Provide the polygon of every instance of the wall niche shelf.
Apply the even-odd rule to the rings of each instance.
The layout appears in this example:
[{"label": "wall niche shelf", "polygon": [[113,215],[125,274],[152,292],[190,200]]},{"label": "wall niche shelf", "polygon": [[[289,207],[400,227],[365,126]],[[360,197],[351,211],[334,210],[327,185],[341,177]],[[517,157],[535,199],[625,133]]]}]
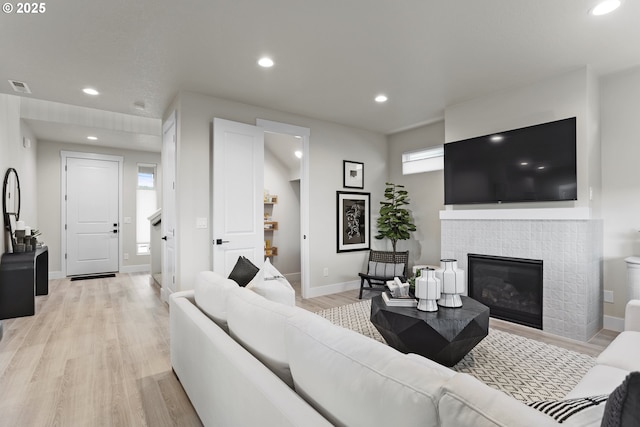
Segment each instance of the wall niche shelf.
[{"label": "wall niche shelf", "polygon": [[278,221],[272,221],[273,207],[278,201],[278,197],[275,195],[269,195],[265,194],[264,205],[265,205],[264,214],[265,219],[264,221],[265,243],[264,253],[265,257],[278,256],[278,248],[271,245],[273,238],[273,232],[278,230]]}]

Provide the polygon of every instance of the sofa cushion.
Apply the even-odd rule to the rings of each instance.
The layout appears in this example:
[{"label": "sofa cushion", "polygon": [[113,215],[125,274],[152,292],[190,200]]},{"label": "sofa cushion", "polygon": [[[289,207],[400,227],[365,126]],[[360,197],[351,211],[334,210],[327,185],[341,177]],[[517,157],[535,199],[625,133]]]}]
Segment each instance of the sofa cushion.
[{"label": "sofa cushion", "polygon": [[407,356],[383,344],[352,331],[339,327],[316,315],[302,310],[290,318],[286,336],[290,366],[296,392],[335,425],[348,426],[439,426],[437,404],[443,383],[454,374],[451,370],[426,359],[415,360],[416,356]]},{"label": "sofa cushion", "polygon": [[238,284],[234,281],[226,278],[212,271],[204,271],[197,274],[194,290],[194,296],[197,307],[202,311],[218,325],[228,333],[227,318],[227,301],[228,293],[234,289],[238,289]]},{"label": "sofa cushion", "polygon": [[255,276],[258,272],[259,268],[253,264],[250,260],[243,256],[239,256],[237,261],[229,276],[229,279],[233,280],[243,287],[247,285]]},{"label": "sofa cushion", "polygon": [[461,373],[456,375],[444,384],[444,393],[439,402],[438,407],[442,426],[504,427],[519,426],[534,426],[538,427],[557,426],[556,422],[551,418],[498,390],[491,388],[470,375]]},{"label": "sofa cushion", "polygon": [[628,373],[628,371],[614,367],[603,365],[596,365],[587,372],[578,383],[565,397],[566,399],[584,397],[594,396],[602,394],[610,394],[624,379]]},{"label": "sofa cushion", "polygon": [[640,355],[640,332],[634,331],[624,331],[618,335],[604,351],[597,357],[597,363],[615,367],[629,371],[640,371],[640,357],[630,357],[630,355]]},{"label": "sofa cushion", "polygon": [[295,306],[295,291],[285,277],[270,263],[269,259],[266,259],[263,266],[253,279],[246,287],[269,300],[291,306]]},{"label": "sofa cushion", "polygon": [[613,427],[640,426],[640,372],[631,372],[625,379],[622,384],[615,389],[610,395],[606,405],[601,427]]},{"label": "sofa cushion", "polygon": [[285,330],[287,319],[300,309],[296,307],[291,307],[270,301],[246,288],[236,288],[229,297],[228,306],[228,318],[229,332],[231,336],[292,388],[293,382],[289,367],[289,363],[285,341]]}]

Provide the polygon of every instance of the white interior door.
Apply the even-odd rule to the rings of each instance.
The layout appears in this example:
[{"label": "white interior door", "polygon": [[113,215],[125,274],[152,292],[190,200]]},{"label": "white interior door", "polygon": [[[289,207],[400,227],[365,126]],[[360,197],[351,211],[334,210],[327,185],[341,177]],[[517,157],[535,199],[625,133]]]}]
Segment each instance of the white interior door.
[{"label": "white interior door", "polygon": [[119,271],[119,161],[99,160],[91,158],[82,158],[66,157],[66,275],[80,275]]},{"label": "white interior door", "polygon": [[213,173],[212,222],[213,244],[213,269],[220,274],[228,276],[240,255],[244,256],[251,260],[256,266],[261,267],[264,259],[264,205],[263,201],[264,149],[264,130],[255,126],[215,118],[213,125]]},{"label": "white interior door", "polygon": [[176,262],[175,241],[175,203],[176,197],[175,193],[176,171],[176,134],[175,111],[163,125],[163,145],[162,149],[163,183],[162,221],[161,223],[163,244],[162,249],[162,298],[166,301],[169,294],[175,292],[175,268]]}]

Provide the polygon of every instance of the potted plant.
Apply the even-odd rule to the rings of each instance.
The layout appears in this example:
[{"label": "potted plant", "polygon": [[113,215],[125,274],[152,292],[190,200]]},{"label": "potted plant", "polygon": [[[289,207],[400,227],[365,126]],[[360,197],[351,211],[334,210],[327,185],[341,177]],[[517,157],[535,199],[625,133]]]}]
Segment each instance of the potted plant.
[{"label": "potted plant", "polygon": [[380,202],[380,215],[377,221],[378,233],[374,238],[379,239],[387,238],[391,241],[394,260],[396,255],[396,246],[398,240],[406,240],[410,238],[410,232],[415,231],[416,227],[411,218],[409,211],[405,208],[409,203],[408,193],[403,186],[387,182],[384,195],[385,200]]}]

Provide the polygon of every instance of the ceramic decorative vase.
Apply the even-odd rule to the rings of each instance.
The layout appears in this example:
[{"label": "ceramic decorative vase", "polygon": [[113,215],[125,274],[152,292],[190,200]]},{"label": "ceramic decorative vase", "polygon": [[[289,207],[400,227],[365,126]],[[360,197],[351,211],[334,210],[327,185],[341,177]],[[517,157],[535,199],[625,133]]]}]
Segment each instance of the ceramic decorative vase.
[{"label": "ceramic decorative vase", "polygon": [[417,309],[422,311],[433,312],[438,310],[437,300],[441,297],[441,282],[435,275],[435,270],[432,268],[423,268],[420,276],[416,280],[416,288],[415,295],[418,300]]},{"label": "ceramic decorative vase", "polygon": [[442,294],[437,304],[444,307],[456,308],[462,306],[461,294],[465,292],[466,289],[465,272],[457,267],[457,260],[453,259],[441,259],[441,267],[435,271],[435,275],[441,281],[442,289]]}]

